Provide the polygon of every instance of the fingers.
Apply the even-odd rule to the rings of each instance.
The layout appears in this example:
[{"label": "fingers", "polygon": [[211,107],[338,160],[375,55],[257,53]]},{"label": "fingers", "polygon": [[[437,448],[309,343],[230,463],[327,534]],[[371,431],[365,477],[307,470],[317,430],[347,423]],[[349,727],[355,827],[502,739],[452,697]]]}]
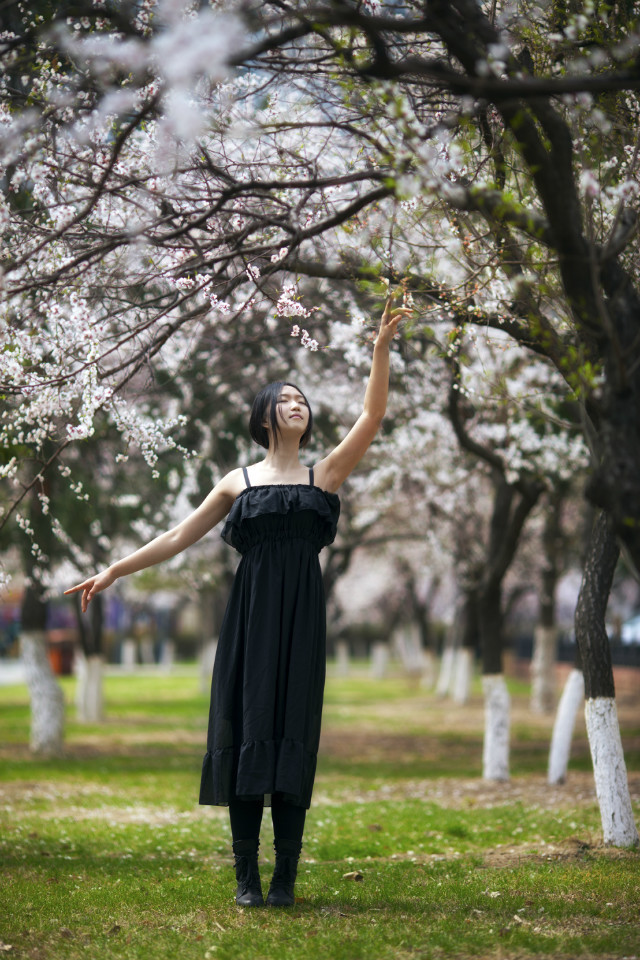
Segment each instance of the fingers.
[{"label": "fingers", "polygon": [[392,313],[393,316],[406,316],[412,314],[414,311],[414,309],[410,307],[394,307]]},{"label": "fingers", "polygon": [[408,316],[414,312],[413,308],[407,307],[401,307],[399,306],[393,307],[394,295],[388,297],[385,303],[383,314],[383,318],[387,318],[390,316]]},{"label": "fingers", "polygon": [[86,611],[95,591],[94,588],[94,584],[88,584],[85,588],[82,595],[81,602],[81,607],[83,612],[87,612]]},{"label": "fingers", "polygon": [[64,591],[64,595],[69,595],[80,591],[85,589],[86,580],[84,582],[75,586]]},{"label": "fingers", "polygon": [[400,321],[413,314],[413,310],[409,308],[399,308],[388,314],[383,314],[382,321],[383,326],[393,324],[397,326]]},{"label": "fingers", "polygon": [[82,591],[81,600],[81,608],[83,612],[86,612],[88,606],[95,595],[104,590],[113,582],[114,577],[110,576],[108,571],[103,571],[64,591],[64,595],[71,595]]},{"label": "fingers", "polygon": [[88,606],[93,596],[95,583],[93,578],[92,578],[64,591],[64,595],[70,595],[82,591],[81,604],[82,612],[86,612]]}]

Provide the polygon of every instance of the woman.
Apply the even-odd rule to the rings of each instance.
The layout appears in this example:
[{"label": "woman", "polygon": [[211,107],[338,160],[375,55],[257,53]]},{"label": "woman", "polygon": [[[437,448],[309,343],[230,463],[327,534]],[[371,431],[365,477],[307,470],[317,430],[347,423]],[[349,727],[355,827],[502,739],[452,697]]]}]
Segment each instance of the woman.
[{"label": "woman", "polygon": [[213,674],[207,748],[202,771],[200,803],[229,805],[237,883],[236,903],[244,907],[264,904],[258,869],[259,834],[265,797],[271,797],[276,862],[266,904],[285,907],[294,904],[294,887],[306,813],[310,805],[319,739],[325,668],[325,608],[318,552],[334,539],[339,511],[338,489],[368,449],[385,414],[389,375],[389,345],[401,318],[412,311],[394,307],[388,298],[375,344],[363,412],[346,437],[330,454],[310,468],[301,465],[299,454],[311,435],[312,415],[304,394],[294,384],[280,382],[268,385],[255,397],[249,426],[252,437],[268,451],[263,461],[227,473],[195,511],[174,528],[67,592],[81,591],[83,612],[95,595],[122,577],[170,558],[197,541],[227,516],[222,537],[242,554],[222,625]]}]

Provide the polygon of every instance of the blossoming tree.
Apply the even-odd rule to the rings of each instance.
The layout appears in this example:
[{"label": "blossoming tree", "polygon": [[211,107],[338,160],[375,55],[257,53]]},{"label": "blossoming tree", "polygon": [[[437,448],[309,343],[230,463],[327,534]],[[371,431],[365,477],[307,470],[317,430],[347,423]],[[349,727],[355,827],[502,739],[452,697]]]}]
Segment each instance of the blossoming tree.
[{"label": "blossoming tree", "polygon": [[[91,435],[97,410],[103,410],[123,436],[139,442],[152,470],[180,415],[178,408],[154,417],[130,393],[136,378],[153,363],[175,376],[209,334],[221,342],[242,342],[244,320],[258,302],[274,304],[276,314],[298,324],[303,347],[318,347],[311,308],[297,300],[295,275],[369,277],[382,269],[392,281],[406,275],[416,302],[459,324],[499,329],[552,364],[573,392],[593,456],[588,496],[605,513],[594,531],[592,562],[576,627],[583,653],[590,741],[616,744],[612,669],[604,652],[602,618],[610,577],[599,576],[621,544],[636,569],[640,567],[640,375],[635,321],[640,310],[633,201],[637,195],[638,29],[633,10],[602,10],[589,2],[576,14],[562,5],[484,5],[474,0],[409,0],[402,6],[369,2],[191,6],[179,0],[145,0],[129,14],[117,5],[84,1],[69,19],[53,18],[45,5],[11,6],[12,20],[0,39],[4,89],[0,154],[4,174],[2,276],[3,393],[9,398],[0,438],[9,454],[1,470],[13,490],[2,522],[19,521],[21,507],[70,443]],[[593,748],[606,842],[637,842],[625,786],[604,750]]]}]

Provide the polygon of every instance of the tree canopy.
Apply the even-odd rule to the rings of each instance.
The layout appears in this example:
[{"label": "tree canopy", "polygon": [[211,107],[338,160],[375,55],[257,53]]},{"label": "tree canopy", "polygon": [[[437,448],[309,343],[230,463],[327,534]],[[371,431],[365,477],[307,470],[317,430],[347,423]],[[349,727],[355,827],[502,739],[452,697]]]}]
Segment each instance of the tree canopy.
[{"label": "tree canopy", "polygon": [[396,354],[396,375],[418,410],[444,412],[450,388],[437,370],[448,369],[463,400],[457,425],[485,451],[537,476],[556,476],[568,462],[585,460],[576,430],[589,447],[589,498],[611,514],[617,536],[637,568],[640,561],[640,361],[637,235],[640,25],[633,4],[475,2],[191,3],[175,0],[80,3],[4,4],[0,130],[2,269],[1,340],[3,523],[24,522],[24,500],[58,464],[79,497],[70,451],[109,422],[121,438],[114,461],[137,445],[153,472],[168,445],[185,455],[207,448],[225,407],[223,435],[255,385],[276,368],[320,369],[347,399],[366,344],[369,315],[378,308],[386,280],[418,307]]}]

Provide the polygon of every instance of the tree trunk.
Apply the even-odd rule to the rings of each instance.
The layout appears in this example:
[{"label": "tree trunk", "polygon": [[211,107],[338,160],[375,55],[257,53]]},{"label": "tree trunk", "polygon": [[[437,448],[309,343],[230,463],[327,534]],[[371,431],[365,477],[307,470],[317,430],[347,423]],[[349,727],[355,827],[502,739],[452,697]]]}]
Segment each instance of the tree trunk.
[{"label": "tree trunk", "polygon": [[501,674],[503,669],[502,595],[501,581],[488,583],[486,588],[479,592],[477,601],[478,619],[478,626],[482,653],[483,673],[487,675]]},{"label": "tree trunk", "polygon": [[550,627],[539,625],[534,630],[534,648],[531,666],[531,698],[530,705],[533,712],[539,714],[551,713],[555,705],[556,686],[555,681],[555,668],[557,657],[557,648],[558,644],[557,629],[555,625]]},{"label": "tree trunk", "polygon": [[96,724],[104,721],[104,694],[103,690],[104,666],[104,655],[99,653],[86,656],[83,651],[78,651],[75,660],[75,671],[77,680],[76,697],[77,718],[79,722]]},{"label": "tree trunk", "polygon": [[371,663],[371,676],[375,679],[383,679],[386,675],[389,656],[389,646],[387,642],[382,641],[378,641],[372,644]]},{"label": "tree trunk", "polygon": [[626,561],[635,569],[636,577],[640,577],[640,344],[638,338],[638,326],[640,318],[640,296],[632,278],[616,257],[608,257],[602,262],[600,276],[606,297],[606,308],[613,330],[599,350],[599,358],[604,360],[605,375],[599,411],[598,437],[601,447],[600,465],[590,479],[586,493],[591,502],[608,512],[618,538],[625,548]]},{"label": "tree trunk", "polygon": [[446,634],[441,660],[440,670],[436,688],[436,695],[443,698],[453,692],[458,656],[458,652],[464,643],[477,645],[477,613],[475,605],[475,589],[463,583],[460,597],[457,603],[453,622]]},{"label": "tree trunk", "polygon": [[159,653],[159,664],[169,673],[173,667],[175,662],[176,648],[175,641],[167,637],[161,641]]},{"label": "tree trunk", "polygon": [[398,627],[394,633],[393,642],[398,653],[404,669],[408,676],[418,676],[422,673],[424,664],[419,625],[410,623]]},{"label": "tree trunk", "polygon": [[534,632],[534,648],[531,666],[531,708],[534,713],[550,713],[554,710],[556,693],[555,676],[555,665],[557,658],[557,629],[555,617],[555,598],[558,576],[558,563],[561,540],[561,513],[564,496],[564,491],[561,485],[549,495],[543,535],[542,539],[544,555],[541,583],[539,623]]},{"label": "tree trunk", "polygon": [[[57,756],[63,754],[64,738],[64,699],[62,690],[53,673],[47,653],[46,632],[42,629],[25,626],[21,632],[21,654],[25,669],[26,680],[30,695],[31,713],[30,747],[33,752],[47,756]],[[31,592],[31,588],[27,588],[27,595]]]},{"label": "tree trunk", "polygon": [[421,689],[430,690],[434,687],[436,674],[435,658],[431,649],[425,649],[424,654],[423,667],[420,682]]},{"label": "tree trunk", "polygon": [[603,510],[596,518],[592,529],[575,616],[575,630],[583,666],[586,701],[585,713],[605,845],[632,846],[638,843],[638,834],[634,822],[621,743],[615,703],[615,692],[609,642],[605,627],[606,608],[619,553],[612,520]]},{"label": "tree trunk", "polygon": [[33,752],[46,756],[58,756],[63,753],[64,743],[64,699],[62,690],[54,675],[48,658],[46,635],[44,631],[24,630],[21,634],[21,655],[25,668],[26,680],[30,695],[31,713],[30,747]]},{"label": "tree trunk", "polygon": [[478,599],[479,624],[483,661],[483,688],[485,707],[485,723],[483,753],[483,779],[503,781],[509,779],[510,699],[502,670],[502,629],[501,586],[494,583]]},{"label": "tree trunk", "polygon": [[514,557],[525,522],[543,491],[542,483],[521,477],[514,483],[508,481],[504,461],[493,450],[484,447],[470,436],[465,425],[465,416],[460,408],[460,394],[454,377],[460,373],[457,358],[451,361],[454,375],[449,392],[449,413],[452,425],[461,446],[474,456],[483,460],[490,466],[493,489],[493,499],[485,561],[473,576],[476,601],[478,631],[483,663],[483,686],[485,697],[485,728],[483,754],[484,779],[505,780],[509,778],[509,695],[502,675],[503,643],[502,586],[504,577]]},{"label": "tree trunk", "polygon": [[458,644],[453,667],[452,696],[455,703],[463,704],[469,700],[475,657],[479,642],[478,621],[478,601],[476,588],[467,587],[457,618]]},{"label": "tree trunk", "polygon": [[471,690],[471,684],[473,673],[474,651],[468,647],[462,646],[456,652],[454,665],[452,689],[452,698],[455,703],[462,705],[467,703],[469,699]]},{"label": "tree trunk", "polygon": [[621,740],[615,698],[598,697],[588,699],[585,708],[586,723],[594,771],[595,783],[603,830],[604,844],[624,847],[637,846],[639,838],[635,824],[628,786],[627,774]]},{"label": "tree trunk", "polygon": [[581,585],[575,615],[575,631],[581,659],[585,683],[585,694],[588,699],[600,697],[613,698],[615,693],[610,646],[605,624],[605,616],[612,582],[619,554],[619,550],[611,521],[602,510],[594,520],[587,549]]},{"label": "tree trunk", "polygon": [[79,593],[73,596],[79,633],[80,649],[75,658],[75,672],[77,681],[76,696],[77,720],[84,723],[100,723],[104,721],[104,692],[103,688],[104,668],[103,638],[104,604],[102,595],[98,594],[94,598],[87,614],[82,614]]},{"label": "tree trunk", "polygon": [[122,641],[121,648],[121,665],[126,668],[133,669],[137,664],[137,644],[134,638],[128,637]]},{"label": "tree trunk", "polygon": [[439,697],[445,697],[449,694],[452,682],[455,657],[455,640],[453,627],[448,631],[442,655],[439,674],[436,689],[436,695]]},{"label": "tree trunk", "polygon": [[582,671],[574,667],[569,674],[562,693],[558,706],[553,729],[549,756],[548,773],[548,783],[553,784],[559,784],[564,783],[566,779],[572,739],[578,710],[584,700],[584,681]]},{"label": "tree trunk", "polygon": [[482,679],[485,703],[485,724],[483,754],[483,776],[484,780],[503,781],[509,780],[509,743],[510,721],[510,698],[503,674],[490,675],[485,674]]},{"label": "tree trunk", "polygon": [[[30,747],[33,752],[47,756],[62,755],[64,746],[64,698],[62,690],[54,674],[48,657],[46,631],[47,605],[44,599],[44,589],[38,578],[33,553],[23,547],[23,566],[27,581],[21,605],[21,626],[20,630],[21,652],[30,697],[31,711]],[[36,541],[49,557],[52,550],[52,539],[51,526],[44,514],[35,487],[29,499],[30,517],[35,533]],[[47,495],[51,495],[50,480],[46,477],[43,492]]]},{"label": "tree trunk", "polygon": [[154,642],[152,636],[146,632],[139,640],[139,646],[141,663],[145,665],[153,665],[155,662],[154,647]]}]

